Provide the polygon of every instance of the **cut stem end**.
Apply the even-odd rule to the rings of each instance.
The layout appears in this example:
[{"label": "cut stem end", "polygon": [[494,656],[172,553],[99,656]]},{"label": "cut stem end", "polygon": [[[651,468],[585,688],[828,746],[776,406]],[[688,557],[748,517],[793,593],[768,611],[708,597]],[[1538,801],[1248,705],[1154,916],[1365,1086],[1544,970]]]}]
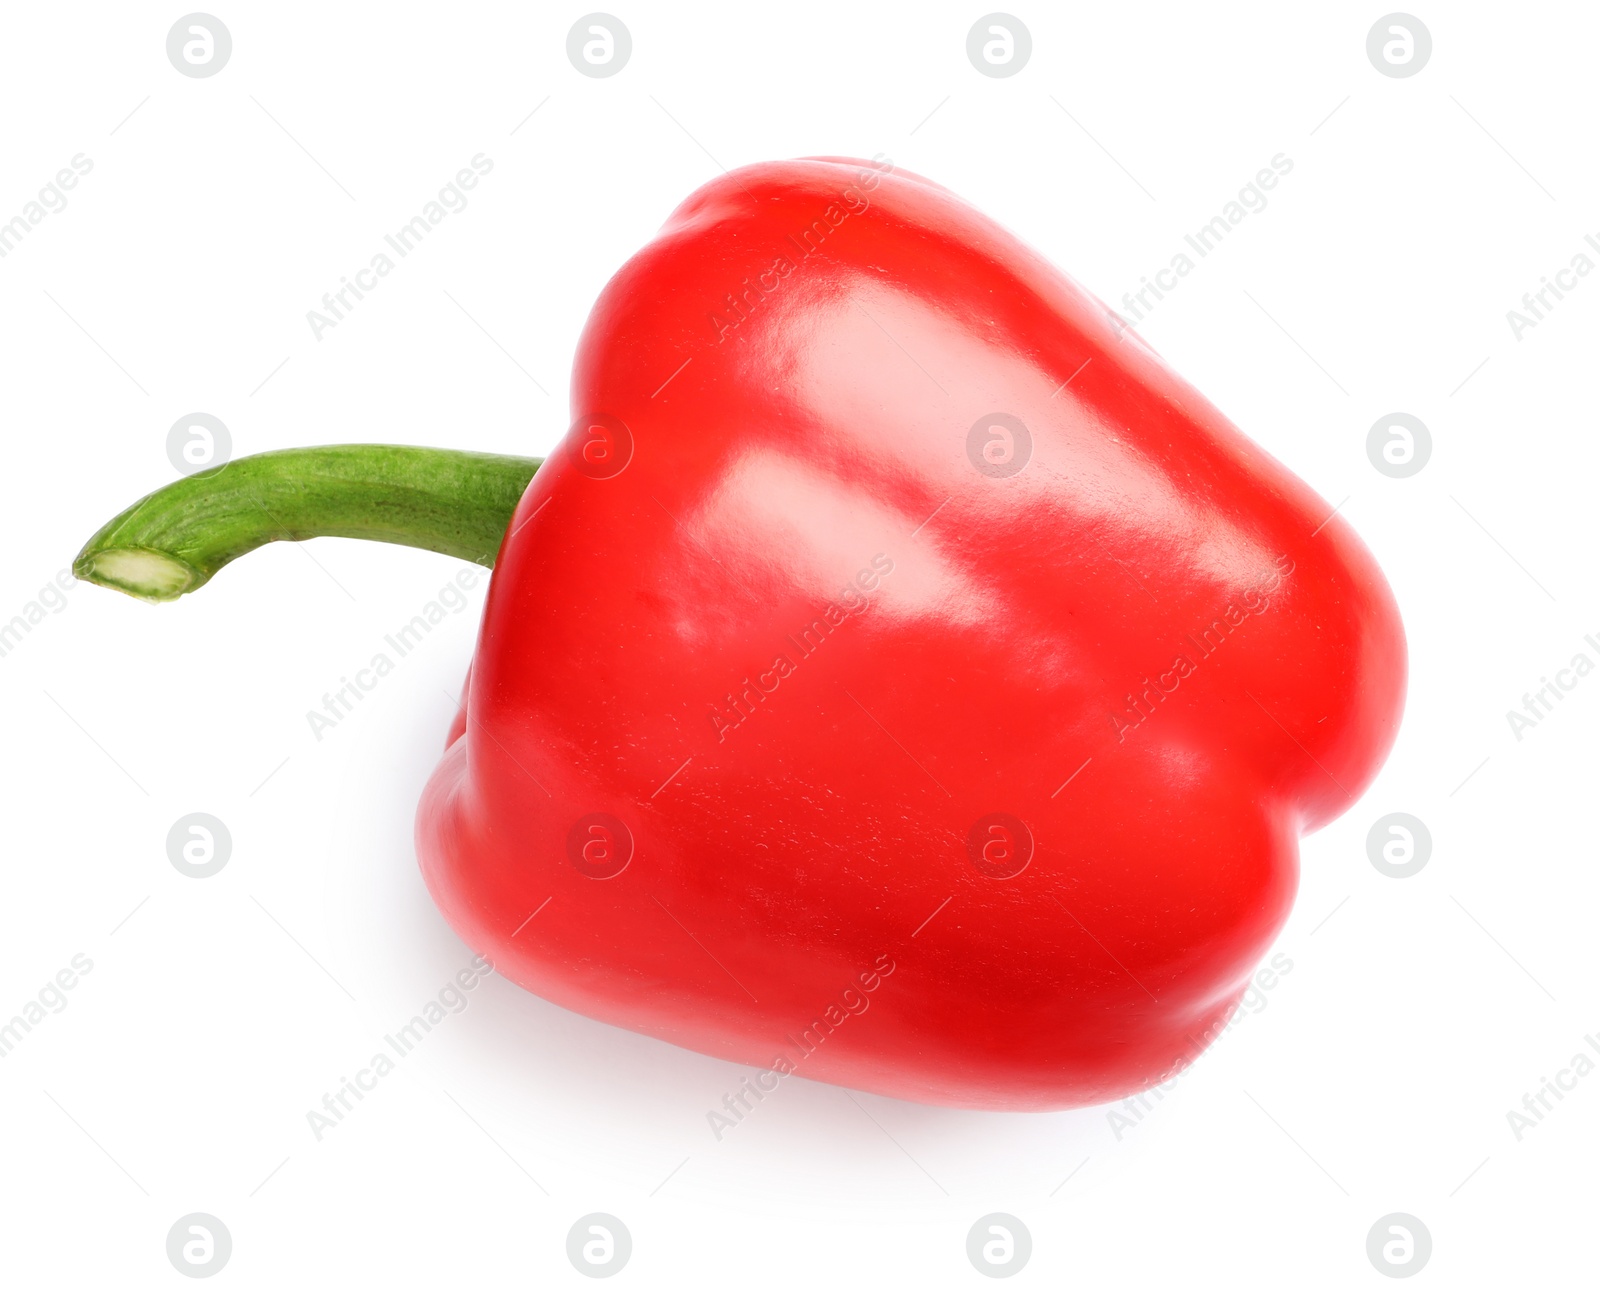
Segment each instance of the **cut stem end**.
[{"label": "cut stem end", "polygon": [[73,565],[73,573],[78,579],[123,592],[145,601],[156,603],[174,600],[204,583],[208,576],[169,553],[145,548],[108,548],[95,553],[80,555]]}]

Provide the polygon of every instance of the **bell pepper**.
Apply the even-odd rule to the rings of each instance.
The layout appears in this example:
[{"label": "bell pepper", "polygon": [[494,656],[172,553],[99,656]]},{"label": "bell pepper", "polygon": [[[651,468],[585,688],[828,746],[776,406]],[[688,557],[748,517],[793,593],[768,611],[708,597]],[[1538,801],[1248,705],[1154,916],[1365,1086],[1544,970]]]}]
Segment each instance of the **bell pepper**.
[{"label": "bell pepper", "polygon": [[911,1100],[990,1109],[1057,1109],[1117,1099],[1175,1076],[1226,1023],[1291,909],[1301,837],[1345,811],[1370,783],[1397,734],[1407,661],[1398,608],[1374,560],[1335,509],[1239,431],[1096,298],[945,188],[882,163],[816,158],[747,166],[701,187],[603,289],[576,353],[570,430],[546,461],[366,444],[260,454],[158,489],[94,535],[74,565],[78,576],[157,601],[194,590],[239,554],[270,540],[339,535],[407,543],[494,567],[464,701],[416,816],[416,846],[429,889],[448,922],[504,976],[579,1013],[758,1069],[755,1096],[789,1073]]}]

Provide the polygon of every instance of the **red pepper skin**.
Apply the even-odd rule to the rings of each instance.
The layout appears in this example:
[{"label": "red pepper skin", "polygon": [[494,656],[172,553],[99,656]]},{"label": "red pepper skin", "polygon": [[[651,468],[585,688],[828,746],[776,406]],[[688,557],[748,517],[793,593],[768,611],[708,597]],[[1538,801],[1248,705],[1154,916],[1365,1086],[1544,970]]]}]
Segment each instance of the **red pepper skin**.
[{"label": "red pepper skin", "polygon": [[[740,1063],[934,1104],[1017,1110],[1059,1109],[1117,1099],[1170,1077],[1193,1059],[1230,1014],[1287,916],[1297,883],[1297,838],[1342,813],[1371,781],[1396,736],[1407,658],[1398,609],[1373,557],[1325,501],[1236,429],[1092,296],[945,188],[865,162],[812,159],[748,166],[695,192],[603,291],[582,338],[571,391],[577,422],[524,495],[495,567],[470,684],[467,721],[428,785],[416,830],[426,882],[453,927],[516,983],[573,1011]],[[1014,475],[979,471],[968,441],[1005,457],[993,413],[1021,420],[1032,454]],[[983,827],[992,813],[1020,820],[1033,842],[1025,870],[1002,879],[1016,836]]]}]

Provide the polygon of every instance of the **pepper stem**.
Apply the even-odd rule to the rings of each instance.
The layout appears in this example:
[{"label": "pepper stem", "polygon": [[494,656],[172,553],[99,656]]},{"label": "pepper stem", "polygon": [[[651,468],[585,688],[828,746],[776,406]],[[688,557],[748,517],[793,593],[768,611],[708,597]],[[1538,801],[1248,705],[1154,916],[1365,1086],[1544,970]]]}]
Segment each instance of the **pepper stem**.
[{"label": "pepper stem", "polygon": [[435,448],[366,444],[325,446],[268,452],[231,461],[220,468],[187,476],[146,496],[98,530],[72,564],[75,576],[153,602],[170,601],[201,586],[230,561],[268,542],[330,536],[376,540],[425,549],[491,567],[516,505],[542,460]]}]

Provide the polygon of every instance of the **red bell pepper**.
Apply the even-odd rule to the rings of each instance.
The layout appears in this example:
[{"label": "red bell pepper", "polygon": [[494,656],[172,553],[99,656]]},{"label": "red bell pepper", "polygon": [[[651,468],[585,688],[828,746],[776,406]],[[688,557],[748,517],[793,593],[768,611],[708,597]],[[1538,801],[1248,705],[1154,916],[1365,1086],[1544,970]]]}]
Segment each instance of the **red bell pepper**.
[{"label": "red bell pepper", "polygon": [[1091,295],[943,187],[880,164],[814,158],[746,167],[705,185],[609,283],[593,310],[575,362],[572,428],[548,461],[367,445],[261,455],[161,489],[101,530],[78,557],[77,574],[149,598],[178,596],[257,543],[329,533],[410,543],[495,566],[463,711],[420,806],[415,837],[428,886],[452,926],[511,980],[578,1012],[736,1062],[916,1100],[997,1109],[1052,1109],[1116,1099],[1174,1075],[1226,1021],[1285,919],[1297,884],[1297,838],[1346,810],[1373,778],[1398,729],[1406,666],[1401,620],[1381,572],[1348,525],[1299,479],[1249,441]]}]

